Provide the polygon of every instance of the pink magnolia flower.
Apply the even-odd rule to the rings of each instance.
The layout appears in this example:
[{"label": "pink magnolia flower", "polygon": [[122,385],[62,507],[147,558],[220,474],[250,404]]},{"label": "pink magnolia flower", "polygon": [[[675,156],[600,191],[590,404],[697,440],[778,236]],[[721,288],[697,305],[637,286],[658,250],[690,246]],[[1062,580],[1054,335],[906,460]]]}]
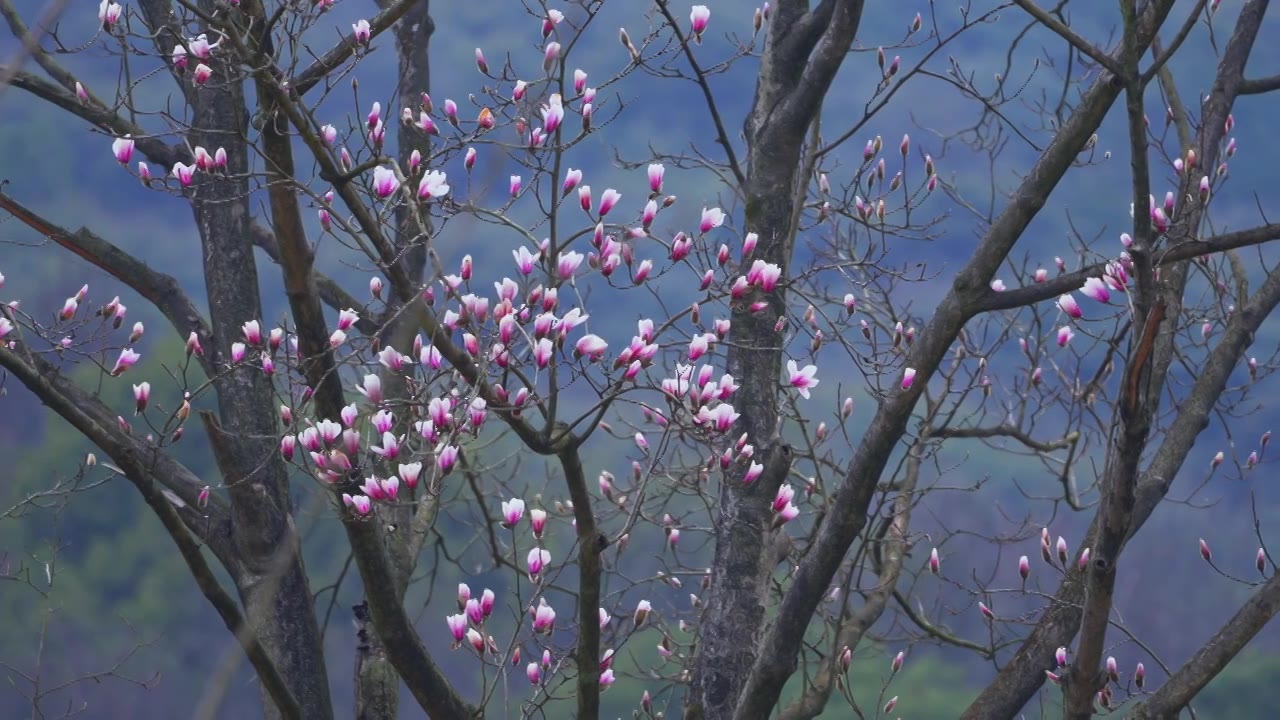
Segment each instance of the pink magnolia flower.
[{"label": "pink magnolia flower", "polygon": [[447,183],[447,177],[445,173],[440,171],[429,171],[423,175],[418,187],[418,197],[424,199],[434,199],[443,197],[449,193],[450,187]]},{"label": "pink magnolia flower", "polygon": [[709,345],[705,335],[696,335],[690,342],[688,352],[688,357],[691,362],[697,361],[701,357],[707,352]]},{"label": "pink magnolia flower", "polygon": [[474,628],[467,629],[466,636],[467,641],[477,653],[483,655],[485,648],[485,642],[481,633]]},{"label": "pink magnolia flower", "polygon": [[538,340],[534,348],[533,354],[536,365],[540,369],[544,369],[548,367],[554,350],[554,343],[549,339],[544,337]]},{"label": "pink magnolia flower", "polygon": [[740,413],[736,412],[733,406],[727,403],[720,403],[716,408],[707,412],[705,419],[714,427],[717,432],[725,433],[731,428],[734,422],[740,417]]},{"label": "pink magnolia flower", "polygon": [[903,370],[903,377],[901,381],[901,388],[904,390],[909,389],[913,384],[916,374],[916,369],[908,367]]},{"label": "pink magnolia flower", "polygon": [[370,446],[370,451],[388,460],[393,460],[398,456],[399,450],[399,442],[397,437],[391,432],[384,432],[381,439],[382,446],[374,445]]},{"label": "pink magnolia flower", "polygon": [[562,188],[563,193],[567,194],[573,190],[582,181],[583,175],[582,171],[579,169],[567,168],[566,175]]},{"label": "pink magnolia flower", "polygon": [[178,162],[172,167],[172,175],[177,178],[182,187],[189,187],[193,181],[196,168],[195,164],[188,165]]},{"label": "pink magnolia flower", "polygon": [[370,42],[371,38],[371,27],[367,19],[361,19],[352,25],[353,35],[355,42],[359,44],[366,44]]},{"label": "pink magnolia flower", "polygon": [[633,622],[637,627],[643,625],[646,621],[652,609],[651,604],[648,600],[640,600],[637,604],[633,617]]},{"label": "pink magnolia flower", "polygon": [[450,445],[445,445],[437,451],[437,466],[443,474],[448,474],[457,462],[459,450],[456,446]]},{"label": "pink magnolia flower", "polygon": [[532,685],[538,685],[542,679],[542,670],[540,666],[537,662],[529,662],[526,668],[526,675]]},{"label": "pink magnolia flower", "polygon": [[456,643],[460,643],[465,636],[468,626],[468,619],[466,615],[461,614],[451,615],[446,618],[447,625]]},{"label": "pink magnolia flower", "polygon": [[509,193],[511,197],[515,197],[519,195],[522,184],[521,176],[517,175],[512,175],[509,179]]},{"label": "pink magnolia flower", "polygon": [[580,253],[571,251],[560,254],[557,261],[557,275],[562,280],[568,280],[572,278],[575,272],[582,262],[585,257]]},{"label": "pink magnolia flower", "polygon": [[252,345],[261,345],[262,339],[260,325],[257,320],[251,320],[246,322],[242,326],[242,333],[247,342]]},{"label": "pink magnolia flower", "polygon": [[1081,290],[1085,295],[1098,302],[1105,303],[1109,302],[1110,298],[1110,292],[1104,282],[1098,278],[1089,278],[1085,282]]},{"label": "pink magnolia flower", "polygon": [[801,369],[794,360],[788,360],[787,366],[788,376],[788,384],[796,388],[802,397],[806,399],[810,397],[810,390],[818,385],[820,381],[815,377],[817,370],[816,366],[811,364]]},{"label": "pink magnolia flower", "polygon": [[504,527],[511,528],[518,524],[525,512],[525,504],[523,500],[518,498],[513,499],[501,502],[501,509],[503,517],[503,523]]},{"label": "pink magnolia flower", "polygon": [[393,194],[399,187],[400,183],[393,170],[384,166],[379,166],[374,169],[373,178],[373,186],[376,194],[380,199],[385,199]]},{"label": "pink magnolia flower", "polygon": [[135,414],[141,414],[145,409],[148,403],[151,390],[150,383],[145,381],[140,384],[132,386],[133,392],[135,399]]},{"label": "pink magnolia flower", "polygon": [[547,513],[545,510],[536,508],[529,511],[531,527],[535,538],[541,538],[544,531],[547,518]]},{"label": "pink magnolia flower", "polygon": [[600,676],[599,682],[602,688],[606,688],[615,682],[614,671],[610,668],[603,671]]},{"label": "pink magnolia flower", "polygon": [[[359,515],[368,515],[372,509],[371,500],[367,495],[355,495],[350,497],[351,500],[350,505]],[[344,493],[344,500],[347,497]]]},{"label": "pink magnolia flower", "polygon": [[100,3],[98,16],[104,30],[109,31],[119,20],[123,11],[123,7],[114,0],[104,0]]},{"label": "pink magnolia flower", "polygon": [[481,397],[476,397],[471,402],[468,408],[468,415],[471,426],[478,431],[487,418],[487,401]]},{"label": "pink magnolia flower", "polygon": [[708,25],[710,16],[710,11],[708,7],[704,5],[693,5],[690,16],[691,28],[696,43],[701,43],[702,35],[705,31]]},{"label": "pink magnolia flower", "polygon": [[1199,541],[1199,550],[1203,559],[1210,562],[1212,561],[1212,554],[1208,544],[1202,537]]},{"label": "pink magnolia flower", "polygon": [[703,208],[700,224],[700,233],[704,234],[722,225],[725,219],[725,213],[719,208]]},{"label": "pink magnolia flower", "polygon": [[398,476],[404,482],[406,486],[412,489],[417,485],[423,467],[421,461],[407,464],[400,464],[398,467]]},{"label": "pink magnolia flower", "polygon": [[752,461],[749,465],[747,470],[743,477],[743,484],[749,484],[757,480],[764,468],[763,464]]},{"label": "pink magnolia flower", "polygon": [[561,49],[561,44],[557,42],[553,41],[547,43],[544,49],[544,61],[543,66],[545,72],[550,73],[554,67],[560,55]]},{"label": "pink magnolia flower", "polygon": [[339,312],[337,327],[338,330],[348,330],[358,321],[359,317],[358,313],[355,309],[349,308]]},{"label": "pink magnolia flower", "polygon": [[932,548],[928,562],[929,569],[932,574],[936,575],[940,575],[940,560],[938,552],[936,548]]},{"label": "pink magnolia flower", "polygon": [[1028,577],[1030,572],[1030,565],[1028,556],[1024,555],[1019,558],[1018,565],[1019,576],[1025,581]]},{"label": "pink magnolia flower", "polygon": [[593,361],[599,360],[607,350],[608,346],[606,342],[598,336],[593,334],[588,334],[576,342],[575,347],[575,357],[587,356]]},{"label": "pink magnolia flower", "polygon": [[551,558],[549,551],[543,548],[536,547],[530,550],[527,560],[530,577],[537,577],[547,565],[549,565]]},{"label": "pink magnolia flower", "polygon": [[1065,294],[1059,297],[1058,304],[1060,309],[1073,319],[1080,319],[1083,313],[1078,303],[1071,294]]},{"label": "pink magnolia flower", "polygon": [[483,621],[484,615],[478,598],[468,598],[464,604],[464,612],[470,622],[476,625],[480,625]]},{"label": "pink magnolia flower", "polygon": [[539,259],[542,253],[530,253],[526,247],[522,246],[516,250],[512,251],[518,270],[521,274],[527,276],[531,274],[535,265]]},{"label": "pink magnolia flower", "polygon": [[357,391],[366,396],[372,402],[376,404],[382,402],[383,396],[380,378],[375,374],[368,374],[364,376],[364,381],[362,385],[356,386]]},{"label": "pink magnolia flower", "polygon": [[1070,341],[1074,337],[1074,333],[1069,326],[1062,326],[1057,333],[1057,344],[1061,347],[1065,347]]},{"label": "pink magnolia flower", "polygon": [[110,374],[113,376],[118,376],[136,363],[140,359],[140,355],[131,349],[126,347],[122,350],[118,359]]},{"label": "pink magnolia flower", "polygon": [[127,133],[124,137],[115,139],[112,144],[112,152],[119,163],[123,164],[127,164],[130,160],[134,150],[135,142]]},{"label": "pink magnolia flower", "polygon": [[601,217],[605,216],[617,203],[621,198],[621,194],[613,188],[608,188],[601,194],[599,212]]},{"label": "pink magnolia flower", "polygon": [[193,83],[197,86],[203,86],[212,76],[213,72],[211,68],[203,63],[198,63],[193,73],[192,77]]},{"label": "pink magnolia flower", "polygon": [[647,171],[650,191],[655,195],[661,192],[663,184],[665,170],[664,165],[657,163],[648,165]]}]

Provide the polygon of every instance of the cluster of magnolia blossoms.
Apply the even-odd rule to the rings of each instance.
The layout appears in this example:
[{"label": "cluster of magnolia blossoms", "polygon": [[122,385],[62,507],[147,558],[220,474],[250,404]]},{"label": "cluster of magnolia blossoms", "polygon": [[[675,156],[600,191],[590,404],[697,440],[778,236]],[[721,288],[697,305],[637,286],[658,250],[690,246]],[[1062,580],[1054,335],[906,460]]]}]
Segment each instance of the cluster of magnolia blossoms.
[{"label": "cluster of magnolia blossoms", "polygon": [[[75,344],[74,329],[89,321],[82,309],[88,299],[89,287],[86,283],[74,294],[66,299],[57,314],[58,324],[42,329],[53,334],[66,332],[57,343],[57,349],[64,350],[70,348]],[[110,376],[118,376],[140,361],[141,355],[131,347],[144,337],[144,323],[135,322],[130,331],[126,346],[121,349],[109,372]],[[123,326],[128,309],[117,296],[92,313],[113,330],[118,330]],[[17,328],[14,319],[20,307],[17,300],[0,307],[0,341],[9,336],[6,346],[11,346],[13,339],[11,335]],[[0,287],[4,287],[5,277],[0,273]]]},{"label": "cluster of magnolia blossoms", "polygon": [[[485,623],[495,609],[496,594],[486,588],[479,598],[472,597],[470,586],[462,582],[458,588],[458,613],[444,618],[454,642],[453,649],[470,646],[480,658],[501,658],[504,654],[492,634],[485,633]],[[538,586],[552,560],[544,545],[547,515],[545,510],[533,509],[528,514],[535,545],[528,554],[529,577]],[[531,602],[527,610],[532,641],[539,645],[538,636],[551,636],[555,630],[556,612],[540,591],[535,603]],[[541,647],[541,658],[526,665],[526,674],[531,684],[540,685],[554,669],[551,648]],[[523,500],[515,498],[501,503],[502,525],[513,533],[524,518],[526,507]],[[614,651],[605,650],[600,666],[599,682],[606,687],[614,682],[612,663]],[[651,605],[646,599],[638,603],[633,617],[634,629],[644,626],[651,611]],[[520,665],[523,642],[518,639],[522,631],[518,630],[510,646],[510,661],[513,667]],[[599,608],[599,623],[601,628],[607,627],[613,619],[605,608]]]}]

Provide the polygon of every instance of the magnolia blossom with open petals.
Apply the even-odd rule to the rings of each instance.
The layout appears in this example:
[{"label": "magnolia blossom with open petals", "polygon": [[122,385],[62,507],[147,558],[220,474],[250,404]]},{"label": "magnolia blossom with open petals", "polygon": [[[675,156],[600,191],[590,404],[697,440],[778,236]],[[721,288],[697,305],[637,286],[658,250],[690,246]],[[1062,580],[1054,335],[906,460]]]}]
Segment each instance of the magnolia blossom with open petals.
[{"label": "magnolia blossom with open petals", "polygon": [[1107,303],[1110,299],[1110,292],[1104,282],[1098,278],[1089,278],[1085,282],[1081,290],[1088,297],[1102,303]]},{"label": "magnolia blossom with open petals", "polygon": [[535,577],[540,574],[545,567],[550,564],[551,558],[550,553],[546,549],[536,547],[530,550],[527,559],[530,577]]},{"label": "magnolia blossom with open petals", "polygon": [[468,628],[468,619],[466,614],[459,614],[447,616],[446,621],[450,632],[456,643],[461,643],[465,635]]},{"label": "magnolia blossom with open petals", "polygon": [[788,374],[788,384],[796,388],[802,397],[806,399],[810,397],[810,390],[818,385],[820,381],[815,376],[818,368],[812,364],[800,369],[795,360],[788,360],[787,366]]},{"label": "magnolia blossom with open petals", "polygon": [[503,526],[510,528],[519,523],[525,512],[525,504],[523,500],[518,498],[513,499],[501,502],[501,509],[503,517]]},{"label": "magnolia blossom with open petals", "polygon": [[579,357],[586,356],[594,361],[600,359],[606,351],[608,347],[607,343],[597,335],[589,334],[581,338],[575,345],[575,356]]},{"label": "magnolia blossom with open petals", "polygon": [[367,19],[361,19],[352,24],[353,38],[357,43],[366,44],[371,40],[371,26]]},{"label": "magnolia blossom with open petals", "polygon": [[194,70],[192,76],[193,83],[198,86],[202,86],[212,77],[213,71],[209,66],[203,63],[199,63]]},{"label": "magnolia blossom with open petals", "polygon": [[193,181],[196,168],[195,164],[188,165],[178,162],[172,167],[172,174],[179,182],[182,187],[189,187]]},{"label": "magnolia blossom with open petals", "polygon": [[444,197],[450,191],[450,187],[447,183],[447,177],[445,173],[440,171],[430,171],[424,174],[419,184],[418,189],[418,194],[419,198],[428,199],[426,198],[434,199]]},{"label": "magnolia blossom with open petals", "polygon": [[701,233],[705,234],[711,230],[722,225],[725,219],[725,213],[719,208],[703,208],[699,228]]},{"label": "magnolia blossom with open petals", "polygon": [[359,392],[364,395],[373,403],[381,403],[383,399],[383,395],[380,377],[376,374],[368,374],[364,376],[363,384],[356,387]]},{"label": "magnolia blossom with open petals", "polygon": [[130,348],[124,348],[111,372],[111,376],[118,376],[130,367],[132,367],[140,358],[140,354],[134,351]]},{"label": "magnolia blossom with open petals", "polygon": [[571,251],[560,254],[557,261],[557,275],[562,280],[567,280],[572,278],[577,269],[583,261],[584,257],[581,253]]},{"label": "magnolia blossom with open petals", "polygon": [[119,20],[123,11],[123,7],[114,0],[104,0],[100,3],[98,16],[104,30],[110,30]]}]

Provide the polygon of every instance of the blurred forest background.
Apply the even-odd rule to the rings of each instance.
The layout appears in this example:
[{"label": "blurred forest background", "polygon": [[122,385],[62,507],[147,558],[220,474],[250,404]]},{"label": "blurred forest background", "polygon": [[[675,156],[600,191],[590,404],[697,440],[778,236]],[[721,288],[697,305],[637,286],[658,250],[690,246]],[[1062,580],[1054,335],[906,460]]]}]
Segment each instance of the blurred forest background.
[{"label": "blurred forest background", "polygon": [[[230,678],[216,718],[256,716],[259,695],[239,650],[195,588],[169,540],[127,482],[115,480],[75,493],[64,507],[0,518],[0,570],[30,569],[33,588],[14,581],[0,583],[0,717],[28,717],[23,674],[39,671],[46,687],[114,668],[114,675],[73,685],[59,696],[68,708],[87,703],[86,718],[187,718],[215,696],[219,678]],[[1130,631],[1171,667],[1183,662],[1237,606],[1247,592],[1212,572],[1197,554],[1197,539],[1204,535],[1227,571],[1252,578],[1254,502],[1264,530],[1280,527],[1280,490],[1271,456],[1247,474],[1242,462],[1264,430],[1280,428],[1280,408],[1264,383],[1249,414],[1222,419],[1204,435],[1169,497],[1194,501],[1165,503],[1138,537],[1121,569],[1116,606]],[[0,89],[0,176],[10,192],[67,227],[87,226],[177,278],[201,297],[196,233],[184,201],[143,189],[110,156],[110,139],[17,89]],[[633,76],[601,93],[626,104],[622,114],[571,159],[596,187],[641,193],[644,171],[622,171],[613,158],[643,159],[649,146],[674,153],[693,145],[715,151],[704,109],[691,83]],[[141,368],[162,395],[161,368],[180,359],[183,343],[162,320],[106,276],[0,217],[0,300],[20,299],[26,309],[53,308],[87,281],[93,305],[120,293],[133,319],[147,323]],[[975,106],[937,81],[916,77],[864,133],[894,143],[906,131],[936,157],[942,179],[977,204],[1002,203],[990,188],[1007,186],[1035,155],[1024,143],[1012,142],[994,165],[945,139],[974,119]],[[963,525],[1018,528],[1024,521],[1047,524],[1073,542],[1082,536],[1088,514],[1054,509],[1057,480],[1032,459],[959,449],[950,485],[985,483],[983,494],[949,493],[919,528]],[[1019,248],[1046,268],[1074,242],[1116,245],[1129,220],[1123,120],[1114,113],[1090,166],[1070,174]],[[516,0],[478,2],[433,1],[432,96],[464,100],[487,81],[474,70],[473,49],[481,46],[494,66],[518,51],[526,68],[540,52],[536,22]],[[11,380],[0,402],[0,512],[58,482],[70,482],[91,447]],[[1006,9],[995,23],[970,31],[930,64],[945,73],[949,54],[980,81],[999,73],[1028,78],[1021,100],[1005,109],[1042,142],[1051,134],[1035,104],[1061,82],[1058,41],[1039,31],[1010,54],[1009,38],[1026,23],[1018,9]],[[298,479],[298,517],[318,605],[331,609],[325,634],[337,707],[350,707],[351,607],[362,595],[340,531],[326,504],[311,502],[307,478]],[[901,695],[901,713],[915,720],[953,718],[997,667],[955,648],[917,644],[886,696]],[[1240,153],[1214,206],[1218,231],[1249,225],[1279,198],[1273,166],[1249,161],[1250,149],[1274,142],[1275,97],[1242,97],[1235,112]],[[1270,628],[1197,702],[1203,718],[1260,717],[1259,708],[1280,708],[1280,629]],[[896,41],[925,0],[869,3],[861,35],[869,44],[848,61],[823,112],[833,116],[860,114],[876,79],[874,45]],[[569,62],[605,76],[626,62],[615,33],[620,25],[641,36],[652,21],[647,3],[609,1],[604,18],[574,49]],[[454,612],[454,582],[501,590],[508,578],[463,575],[411,590],[409,602],[431,651],[451,665],[444,615]],[[1019,553],[1039,560],[1034,537],[1001,558],[960,538],[941,549],[948,571],[1011,581]],[[937,238],[910,249],[932,268],[944,269],[965,256],[981,228],[953,203]],[[892,655],[905,644],[902,628],[884,626],[882,644],[863,644],[854,658],[855,695],[873,708]],[[394,55],[375,51],[358,68],[361,108],[340,88],[328,102],[335,123],[390,93]],[[1199,27],[1172,68],[1190,106],[1215,66],[1211,34]],[[447,265],[470,252],[478,264],[509,261],[509,246],[455,225],[435,242]],[[751,99],[755,67],[747,61],[712,80],[734,136]],[[666,178],[686,222],[704,205],[728,204],[708,175],[670,170]],[[727,31],[749,36],[754,0],[720,0],[703,53],[728,55]],[[120,63],[99,46],[62,60],[99,93],[116,86]],[[1088,38],[1107,38],[1115,17],[1114,3],[1071,3],[1071,25]],[[943,588],[937,606],[955,609],[948,627],[961,636],[986,638],[990,630],[962,592],[951,598]],[[827,366],[815,401],[834,405],[844,393],[870,404],[853,369]],[[96,2],[71,2],[57,30],[66,45],[79,45],[94,34]],[[310,38],[316,48],[328,47],[356,18],[374,15],[374,0],[341,0],[328,17],[332,36]],[[649,684],[624,678],[604,695],[605,715],[628,716]],[[277,271],[260,255],[260,272],[268,297],[267,328],[287,310]],[[660,564],[662,537],[634,538],[634,575],[644,575]],[[194,427],[176,450],[189,468],[211,468],[207,447]],[[629,471],[607,444],[593,444],[587,473]],[[552,499],[563,494],[559,480],[532,462],[523,466],[531,487]],[[103,381],[100,392],[124,414],[132,405],[128,377]],[[1263,42],[1250,67],[1254,76],[1280,71],[1280,45]],[[425,552],[470,552],[446,541],[469,530],[445,511],[439,530],[445,538]],[[370,272],[329,260],[326,270],[361,294]],[[622,304],[590,308],[597,318],[632,326],[642,309]],[[503,190],[509,171],[501,166],[481,167],[470,182]],[[626,648],[639,669],[658,663],[648,640]],[[1274,324],[1258,338],[1253,355],[1271,356],[1280,332]],[[1127,673],[1141,653],[1126,642],[1112,650]],[[167,77],[147,85],[153,107],[168,101]],[[43,10],[44,0],[16,1],[29,22]],[[0,59],[15,56],[17,41],[0,33]],[[1026,716],[1052,714],[1053,689]],[[672,590],[654,606],[686,602],[686,592]],[[1215,30],[1229,27],[1232,0],[1225,0]],[[1272,15],[1262,37],[1280,37],[1280,17]],[[522,672],[509,680],[515,698],[528,688]],[[1229,460],[1210,478],[1210,459],[1220,450]],[[919,284],[919,307],[932,307],[928,284]],[[924,50],[903,49],[904,66],[916,62]],[[835,699],[826,716],[847,717],[849,712]],[[697,542],[682,543],[679,553],[699,553]],[[405,702],[404,717],[420,716],[415,703]],[[1152,685],[1164,675],[1148,660]],[[133,59],[136,74],[155,58]],[[98,467],[83,484],[105,475]]]}]

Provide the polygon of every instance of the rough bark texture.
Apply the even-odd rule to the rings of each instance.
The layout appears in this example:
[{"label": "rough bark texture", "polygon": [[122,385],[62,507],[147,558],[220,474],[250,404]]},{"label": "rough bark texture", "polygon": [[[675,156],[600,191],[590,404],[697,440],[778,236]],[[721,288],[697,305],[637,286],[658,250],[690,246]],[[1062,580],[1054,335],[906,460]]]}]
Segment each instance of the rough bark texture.
[{"label": "rough bark texture", "polygon": [[[274,439],[278,430],[269,376],[248,366],[222,376],[214,385],[218,395],[218,423],[208,424],[215,455],[231,500],[233,535],[245,572],[238,586],[248,622],[270,654],[297,699],[305,717],[332,717],[328,682],[311,595],[292,519],[287,468],[277,454]],[[258,280],[250,231],[249,190],[244,178],[247,166],[245,101],[239,83],[213,82],[194,98],[191,145],[227,148],[229,177],[215,178],[201,174],[188,192],[199,232],[213,343],[205,348],[217,365],[224,351],[241,338],[242,323],[261,319]],[[219,80],[229,79],[226,67],[218,63]],[[266,701],[268,716],[275,713],[273,704]]]},{"label": "rough bark texture", "polygon": [[[734,404],[742,414],[737,426],[769,457],[771,469],[749,486],[728,482],[720,487],[716,533],[715,570],[702,627],[696,678],[688,713],[715,719],[733,717],[758,649],[743,639],[757,636],[763,624],[768,580],[775,562],[767,537],[772,520],[770,504],[790,465],[790,450],[778,444],[778,391],[783,357],[774,323],[785,310],[785,293],[782,285],[773,294],[751,296],[747,301],[768,300],[768,309],[752,314],[745,303],[734,308],[728,360],[729,372],[740,381]],[[741,193],[745,203],[746,231],[758,233],[759,243],[753,257],[742,259],[745,266],[757,258],[787,269],[794,246],[795,222],[807,181],[800,163],[805,134],[856,33],[863,5],[859,0],[827,0],[811,12],[795,3],[781,3],[772,19],[752,108],[743,128],[747,144],[747,178]]]}]

